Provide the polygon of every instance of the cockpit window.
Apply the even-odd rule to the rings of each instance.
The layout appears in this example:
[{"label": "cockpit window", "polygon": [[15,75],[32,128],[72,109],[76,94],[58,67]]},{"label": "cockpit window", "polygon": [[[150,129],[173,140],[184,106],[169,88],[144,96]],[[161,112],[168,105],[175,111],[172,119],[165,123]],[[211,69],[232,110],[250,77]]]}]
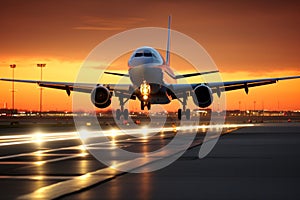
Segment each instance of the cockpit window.
[{"label": "cockpit window", "polygon": [[143,53],[137,53],[136,52],[135,57],[142,57],[143,55]]},{"label": "cockpit window", "polygon": [[147,63],[162,64],[164,63],[164,59],[163,58],[159,52],[153,48],[145,46],[139,48],[134,51],[129,60],[128,63],[131,66],[135,66],[139,65],[136,63]]},{"label": "cockpit window", "polygon": [[148,50],[144,50],[143,52],[139,52],[135,53],[134,57],[155,57],[155,56],[152,52]]},{"label": "cockpit window", "polygon": [[144,54],[145,57],[152,57],[152,53],[149,51],[145,51]]}]

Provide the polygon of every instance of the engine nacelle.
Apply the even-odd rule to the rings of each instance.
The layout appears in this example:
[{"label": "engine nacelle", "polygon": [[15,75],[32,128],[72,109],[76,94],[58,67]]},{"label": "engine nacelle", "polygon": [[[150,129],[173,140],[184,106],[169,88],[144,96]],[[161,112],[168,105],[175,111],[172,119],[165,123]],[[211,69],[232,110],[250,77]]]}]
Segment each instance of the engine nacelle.
[{"label": "engine nacelle", "polygon": [[205,85],[198,85],[194,90],[193,100],[195,104],[202,108],[204,108],[210,106],[213,101],[212,89]]},{"label": "engine nacelle", "polygon": [[94,88],[91,93],[91,100],[94,105],[99,108],[104,108],[108,107],[111,103],[111,94],[109,90],[105,87],[101,86],[97,86],[99,87]]}]

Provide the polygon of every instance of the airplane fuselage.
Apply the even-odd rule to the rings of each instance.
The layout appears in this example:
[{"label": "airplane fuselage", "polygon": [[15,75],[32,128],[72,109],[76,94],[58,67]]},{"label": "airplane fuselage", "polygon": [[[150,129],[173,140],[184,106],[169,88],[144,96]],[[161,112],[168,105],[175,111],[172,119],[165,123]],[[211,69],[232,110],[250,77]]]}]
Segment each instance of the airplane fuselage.
[{"label": "airplane fuselage", "polygon": [[[158,51],[151,47],[141,47],[134,51],[131,57],[128,62],[129,71],[128,69],[129,76],[134,88],[140,88],[144,82],[145,83],[150,86],[151,90],[148,101],[152,104],[166,104],[171,102],[171,98],[167,91],[166,85],[176,83],[176,81],[174,73],[171,69],[166,63],[164,59]],[[144,101],[141,94],[137,95],[140,100]]]}]

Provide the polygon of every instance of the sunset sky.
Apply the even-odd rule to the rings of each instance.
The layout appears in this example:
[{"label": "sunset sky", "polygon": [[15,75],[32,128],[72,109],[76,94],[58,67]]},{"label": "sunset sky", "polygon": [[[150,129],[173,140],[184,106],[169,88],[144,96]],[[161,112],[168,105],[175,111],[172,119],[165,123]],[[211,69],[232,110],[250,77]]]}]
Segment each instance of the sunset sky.
[{"label": "sunset sky", "polygon": [[[211,56],[221,72],[224,81],[296,75],[300,75],[300,2],[296,1],[198,1],[194,0],[130,1],[122,1],[50,0],[25,0],[2,0],[0,9],[0,78],[11,78],[12,72],[8,65],[16,63],[15,78],[22,79],[40,79],[40,69],[36,67],[36,63],[46,63],[43,79],[54,81],[74,81],[81,65],[92,49],[102,41],[116,34],[129,29],[144,27],[167,27],[167,15],[172,15],[172,29],[183,33],[191,37],[203,46]],[[300,110],[300,80],[292,80],[288,81],[281,81],[274,85],[250,88],[249,96],[242,90],[227,93],[227,109],[238,109],[241,100],[241,109],[253,109],[253,102],[256,101],[256,109],[281,110]],[[15,108],[33,110],[39,110],[39,90],[37,85],[15,83]],[[72,104],[71,98],[66,95],[65,91],[45,89],[43,106],[44,110],[71,110]],[[0,109],[6,104],[11,108],[11,83],[5,82],[0,82]],[[186,67],[181,65],[172,58],[172,66],[177,72],[186,73]],[[119,64],[112,69],[127,71],[127,63],[125,59],[120,59],[125,61],[123,65]]]}]

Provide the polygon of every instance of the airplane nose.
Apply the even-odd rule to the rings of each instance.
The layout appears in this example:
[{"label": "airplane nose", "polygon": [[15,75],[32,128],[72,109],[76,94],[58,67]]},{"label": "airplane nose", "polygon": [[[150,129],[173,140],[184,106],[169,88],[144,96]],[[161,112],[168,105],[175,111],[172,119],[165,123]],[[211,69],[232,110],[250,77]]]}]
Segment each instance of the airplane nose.
[{"label": "airplane nose", "polygon": [[145,80],[147,83],[151,83],[162,84],[163,82],[163,78],[162,69],[157,67],[141,65],[142,66],[138,66],[130,68],[129,71],[130,78],[133,84],[137,86],[141,85]]},{"label": "airplane nose", "polygon": [[129,61],[129,65],[133,67],[137,67],[145,64],[153,63],[153,58],[151,57],[146,57],[148,58],[143,57],[139,57],[137,58],[132,59]]}]

